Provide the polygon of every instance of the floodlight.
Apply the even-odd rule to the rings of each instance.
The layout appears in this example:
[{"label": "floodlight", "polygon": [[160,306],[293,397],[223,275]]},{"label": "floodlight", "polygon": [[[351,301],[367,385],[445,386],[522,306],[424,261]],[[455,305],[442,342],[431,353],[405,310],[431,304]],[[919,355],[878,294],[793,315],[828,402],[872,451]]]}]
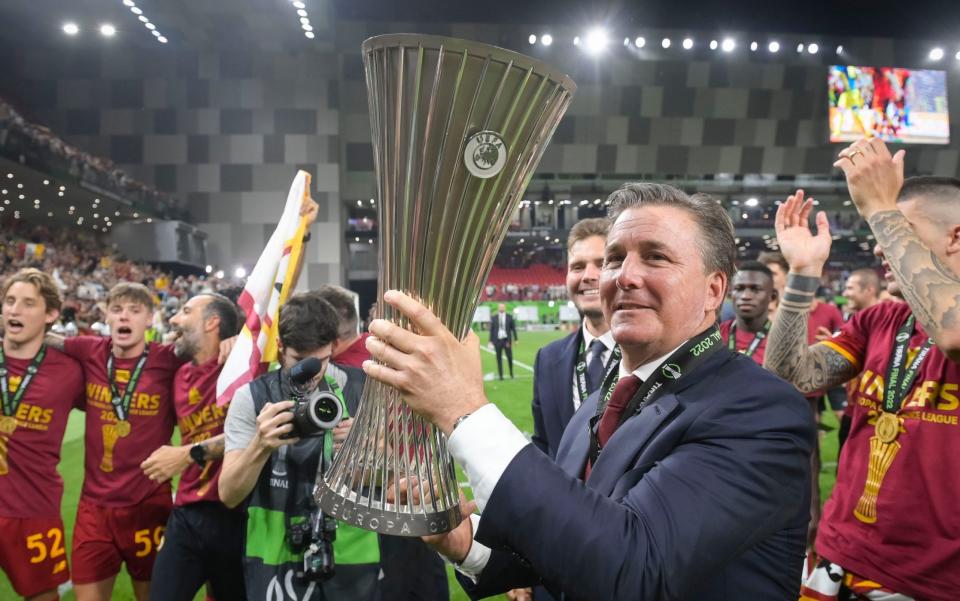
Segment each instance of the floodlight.
[{"label": "floodlight", "polygon": [[591,30],[587,33],[584,39],[584,48],[587,53],[594,56],[598,55],[605,50],[609,43],[609,38],[606,31],[603,29],[598,27]]}]

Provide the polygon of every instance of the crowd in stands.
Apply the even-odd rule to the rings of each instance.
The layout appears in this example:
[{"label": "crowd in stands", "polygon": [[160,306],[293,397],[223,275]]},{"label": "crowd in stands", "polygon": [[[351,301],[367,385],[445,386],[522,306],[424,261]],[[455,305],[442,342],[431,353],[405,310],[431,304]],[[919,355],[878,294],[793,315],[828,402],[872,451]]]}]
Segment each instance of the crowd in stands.
[{"label": "crowd in stands", "polygon": [[160,192],[132,178],[109,159],[93,155],[70,145],[45,126],[29,122],[7,102],[0,97],[0,155],[24,165],[50,174],[55,177],[89,184],[115,194],[132,203],[135,209],[151,213],[163,218],[188,220],[186,211],[174,197]]},{"label": "crowd in stands", "polygon": [[169,329],[169,320],[189,297],[203,291],[217,291],[236,298],[241,290],[238,282],[227,279],[192,275],[176,276],[152,265],[127,260],[95,237],[84,232],[63,230],[52,232],[46,228],[17,221],[6,221],[0,233],[0,284],[4,277],[26,267],[35,267],[51,275],[62,290],[65,305],[55,330],[68,336],[92,334],[109,335],[105,320],[104,300],[109,289],[120,281],[142,282],[154,293],[157,304],[153,329],[147,335],[159,341]]}]

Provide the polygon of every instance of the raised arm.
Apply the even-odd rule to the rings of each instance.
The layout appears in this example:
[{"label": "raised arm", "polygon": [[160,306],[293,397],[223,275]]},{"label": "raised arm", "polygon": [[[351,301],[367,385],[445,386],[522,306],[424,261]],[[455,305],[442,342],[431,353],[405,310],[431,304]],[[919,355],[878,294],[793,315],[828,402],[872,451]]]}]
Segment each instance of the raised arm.
[{"label": "raised arm", "polygon": [[[879,139],[859,141],[840,153],[840,159],[834,164],[845,172],[852,199],[861,215],[866,219],[895,277],[903,297],[924,329],[942,351],[955,361],[960,361],[960,277],[920,240],[911,224],[897,206],[897,199],[903,184],[903,149],[891,156],[885,144]],[[959,218],[951,218],[951,225],[960,222]]]},{"label": "raised arm", "polygon": [[827,346],[818,344],[807,346],[808,318],[815,292],[819,284],[823,266],[829,256],[831,241],[828,222],[823,211],[817,214],[817,235],[811,232],[808,221],[813,205],[812,199],[805,200],[803,191],[799,190],[778,207],[775,222],[777,237],[782,252],[790,267],[786,287],[776,312],[768,339],[764,363],[766,369],[792,383],[802,392],[809,393],[841,384],[856,375],[859,369],[842,355]]}]

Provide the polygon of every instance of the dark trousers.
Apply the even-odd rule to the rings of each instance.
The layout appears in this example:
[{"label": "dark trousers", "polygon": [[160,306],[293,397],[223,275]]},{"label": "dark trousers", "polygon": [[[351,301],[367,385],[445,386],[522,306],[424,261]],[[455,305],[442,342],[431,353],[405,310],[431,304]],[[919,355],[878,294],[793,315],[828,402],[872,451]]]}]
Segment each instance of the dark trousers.
[{"label": "dark trousers", "polygon": [[512,345],[511,340],[507,338],[494,340],[494,344],[496,355],[499,377],[503,380],[503,374],[502,355],[505,350],[506,354],[509,371],[511,378],[513,377],[513,368]]},{"label": "dark trousers", "polygon": [[230,510],[221,504],[206,502],[174,507],[167,524],[163,542],[154,566],[150,592],[150,601],[180,601],[193,598],[204,583],[210,582],[210,593],[219,601],[245,600],[246,596],[242,564],[242,556],[246,521],[243,512]]},{"label": "dark trousers", "polygon": [[380,535],[381,563],[383,577],[380,583],[381,601],[449,601],[449,590],[445,566],[439,555],[418,538],[414,538]]}]

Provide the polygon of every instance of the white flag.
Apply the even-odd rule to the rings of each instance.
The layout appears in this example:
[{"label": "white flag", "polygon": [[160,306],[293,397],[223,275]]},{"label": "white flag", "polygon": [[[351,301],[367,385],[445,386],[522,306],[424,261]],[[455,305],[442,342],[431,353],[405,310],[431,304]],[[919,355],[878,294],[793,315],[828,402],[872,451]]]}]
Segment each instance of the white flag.
[{"label": "white flag", "polygon": [[283,212],[276,228],[248,278],[238,303],[245,313],[246,321],[217,381],[217,403],[222,406],[231,400],[236,390],[266,372],[269,366],[277,357],[277,322],[280,308],[296,286],[297,268],[303,249],[303,241],[310,219],[300,209],[313,202],[309,195],[310,175],[303,171],[299,171],[291,186]]}]

